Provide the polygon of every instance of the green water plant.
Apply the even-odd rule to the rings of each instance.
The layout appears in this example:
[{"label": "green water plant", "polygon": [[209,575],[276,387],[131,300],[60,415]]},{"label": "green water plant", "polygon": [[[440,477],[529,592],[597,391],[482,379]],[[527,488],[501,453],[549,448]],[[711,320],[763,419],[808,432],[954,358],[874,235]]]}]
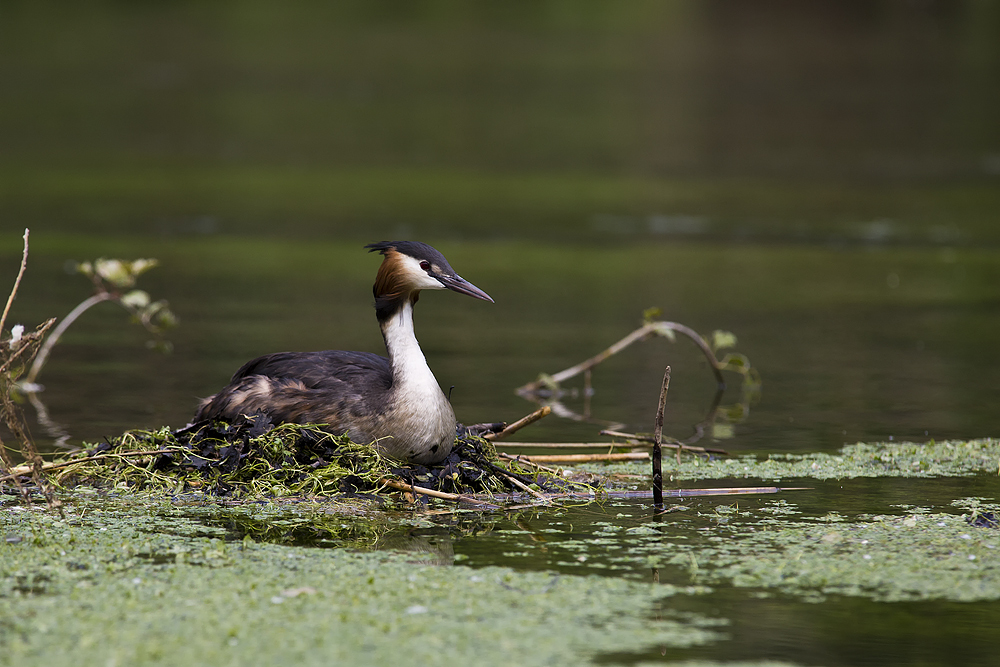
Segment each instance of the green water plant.
[{"label": "green water plant", "polygon": [[[452,454],[442,463],[434,466],[406,465],[385,458],[374,443],[358,444],[343,435],[332,435],[322,425],[274,424],[264,415],[256,414],[229,423],[218,421],[199,422],[179,430],[131,431],[109,441],[45,461],[39,469],[60,489],[91,488],[113,492],[165,494],[170,495],[198,492],[214,497],[242,501],[258,499],[365,496],[379,504],[387,499],[383,492],[403,491],[412,503],[421,495],[462,502],[481,508],[497,508],[500,495],[507,501],[521,491],[544,498],[591,492],[589,487],[527,463],[501,461],[491,443],[475,435],[457,436]],[[31,467],[25,465],[8,468],[0,483],[28,474]]]},{"label": "green water plant", "polygon": [[177,319],[166,300],[153,300],[146,291],[134,288],[140,275],[158,265],[157,259],[144,259],[128,260],[100,258],[96,260],[77,263],[75,267],[76,272],[88,278],[92,284],[94,293],[82,301],[67,314],[45,339],[27,375],[18,387],[26,393],[36,393],[43,388],[36,382],[54,347],[68,328],[89,309],[103,302],[116,303],[130,314],[132,321],[142,326],[158,338],[149,341],[148,346],[165,351],[170,351],[170,343],[158,337],[167,329],[177,325]]}]

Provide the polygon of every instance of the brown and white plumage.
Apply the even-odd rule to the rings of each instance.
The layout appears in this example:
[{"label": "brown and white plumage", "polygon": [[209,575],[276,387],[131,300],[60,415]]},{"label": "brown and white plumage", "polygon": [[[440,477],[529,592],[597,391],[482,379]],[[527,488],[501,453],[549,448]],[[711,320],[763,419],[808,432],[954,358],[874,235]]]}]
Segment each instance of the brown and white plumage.
[{"label": "brown and white plumage", "polygon": [[355,442],[374,442],[388,457],[418,463],[435,463],[444,459],[451,451],[456,425],[455,414],[426,362],[414,333],[413,308],[422,289],[447,289],[492,302],[487,294],[458,276],[441,253],[425,243],[401,241],[370,244],[367,248],[384,256],[373,289],[377,317],[389,357],[363,352],[330,351],[270,354],[250,361],[237,371],[223,391],[203,401],[194,420],[218,419],[232,420],[242,415],[265,413],[275,422],[312,423],[326,424],[333,434],[347,433]]}]

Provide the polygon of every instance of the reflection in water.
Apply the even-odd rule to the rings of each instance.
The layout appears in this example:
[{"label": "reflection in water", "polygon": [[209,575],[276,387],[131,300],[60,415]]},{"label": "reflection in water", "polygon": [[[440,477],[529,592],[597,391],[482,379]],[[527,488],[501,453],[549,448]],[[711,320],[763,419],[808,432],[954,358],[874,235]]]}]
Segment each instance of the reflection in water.
[{"label": "reflection in water", "polygon": [[388,550],[406,553],[411,562],[429,565],[445,566],[452,565],[455,560],[454,543],[450,529],[445,528],[431,528],[427,529],[394,530],[381,537],[376,544],[375,548],[381,550]]}]

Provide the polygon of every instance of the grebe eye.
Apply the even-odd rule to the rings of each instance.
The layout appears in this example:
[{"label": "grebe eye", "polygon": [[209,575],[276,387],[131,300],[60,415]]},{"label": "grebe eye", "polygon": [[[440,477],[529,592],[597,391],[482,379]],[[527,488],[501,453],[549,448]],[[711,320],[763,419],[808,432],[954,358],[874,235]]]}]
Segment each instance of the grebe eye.
[{"label": "grebe eye", "polygon": [[419,265],[422,270],[429,271],[431,267],[430,261],[424,260],[422,261],[421,261]]}]

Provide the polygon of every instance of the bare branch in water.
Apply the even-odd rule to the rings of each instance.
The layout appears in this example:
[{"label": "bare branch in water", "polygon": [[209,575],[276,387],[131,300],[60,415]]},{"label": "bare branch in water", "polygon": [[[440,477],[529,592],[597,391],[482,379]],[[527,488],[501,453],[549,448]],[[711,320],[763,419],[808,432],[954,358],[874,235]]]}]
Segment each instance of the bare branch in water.
[{"label": "bare branch in water", "polygon": [[625,453],[593,454],[566,454],[534,455],[517,457],[521,460],[532,462],[563,462],[570,463],[612,461],[645,460],[651,458],[648,452],[627,452]]},{"label": "bare branch in water", "polygon": [[532,394],[559,384],[594,367],[608,358],[622,351],[634,343],[648,338],[654,335],[672,337],[671,332],[677,332],[691,339],[704,354],[710,365],[720,388],[726,385],[722,374],[725,364],[718,359],[710,346],[696,331],[680,323],[664,321],[648,323],[632,332],[600,353],[576,365],[553,374],[544,376],[517,389],[518,394]]},{"label": "bare branch in water", "polygon": [[[652,454],[652,478],[654,505],[657,510],[661,510],[663,505],[662,486],[661,444],[664,414],[671,373],[671,368],[668,364],[665,369],[654,425],[653,447]],[[677,448],[677,456],[679,465],[681,449]]]},{"label": "bare branch in water", "polygon": [[20,268],[0,319],[0,333],[3,332],[7,317],[12,304],[16,296],[21,280],[26,269],[29,246],[28,240],[29,236],[29,229],[25,228],[23,238],[24,244],[22,258]]},{"label": "bare branch in water", "polygon": [[485,434],[484,439],[492,441],[500,440],[550,414],[552,410],[548,405],[543,407],[505,427],[501,432],[495,433]]},{"label": "bare branch in water", "polygon": [[[665,437],[661,437],[661,446],[668,448],[677,448],[683,451],[702,454],[718,454],[728,456],[729,452],[725,449],[704,447],[685,444],[673,438]],[[636,434],[607,429],[600,431],[601,435],[624,438],[631,442],[626,443],[630,446],[651,446],[654,440],[653,436],[641,434]]]}]

